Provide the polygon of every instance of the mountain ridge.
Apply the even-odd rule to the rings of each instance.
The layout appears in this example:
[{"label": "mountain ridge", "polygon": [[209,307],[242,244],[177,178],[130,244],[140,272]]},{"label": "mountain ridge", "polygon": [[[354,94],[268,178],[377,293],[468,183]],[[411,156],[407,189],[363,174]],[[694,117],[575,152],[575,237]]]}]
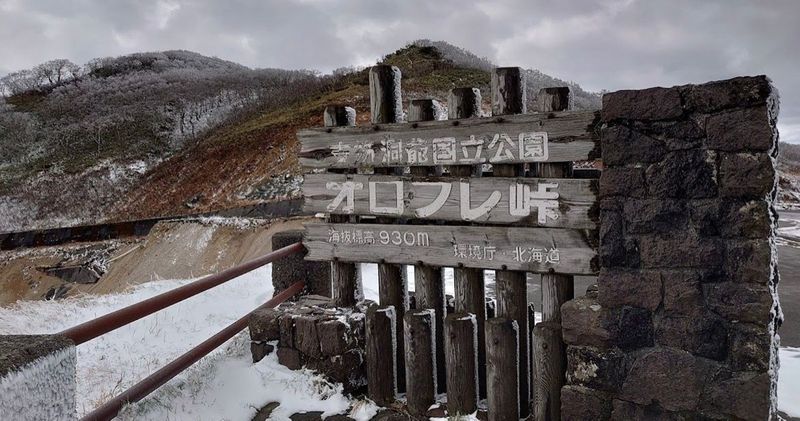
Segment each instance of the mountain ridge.
[{"label": "mountain ridge", "polygon": [[[173,50],[96,59],[55,85],[40,81],[41,87],[5,96],[0,104],[0,174],[0,232],[211,212],[298,195],[301,171],[296,157],[300,147],[294,133],[302,128],[322,125],[321,115],[325,105],[346,104],[357,109],[359,124],[369,123],[368,68],[341,68],[326,76],[308,70],[252,69],[232,62],[183,50]],[[490,71],[495,64],[462,48],[441,41],[417,40],[381,58],[378,63],[397,65],[403,73],[403,100],[430,98],[446,99],[449,89],[464,86],[479,87],[484,94],[484,110],[489,114]],[[575,109],[599,109],[601,94],[585,91],[577,84],[527,69],[528,108],[533,109],[540,87],[571,86]]]}]

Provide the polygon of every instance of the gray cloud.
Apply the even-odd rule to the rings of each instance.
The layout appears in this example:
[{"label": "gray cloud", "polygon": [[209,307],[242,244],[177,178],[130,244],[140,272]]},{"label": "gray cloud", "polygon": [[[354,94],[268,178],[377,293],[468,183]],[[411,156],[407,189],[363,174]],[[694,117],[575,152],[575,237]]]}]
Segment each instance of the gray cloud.
[{"label": "gray cloud", "polygon": [[63,57],[81,63],[98,56],[112,56],[141,51],[186,49],[235,61],[253,67],[311,68],[327,71],[346,65],[367,65],[414,39],[425,38],[448,41],[501,64],[535,68],[559,78],[573,80],[590,90],[636,88],[701,82],[746,74],[768,74],[782,93],[781,132],[784,140],[800,143],[800,79],[795,74],[800,65],[797,43],[800,39],[800,2],[793,0],[748,1],[742,0],[675,0],[653,1],[615,0],[543,1],[518,0],[465,2],[460,0],[416,1],[338,0],[125,0],[115,1],[93,0],[0,0],[0,74],[32,66],[50,58]]}]

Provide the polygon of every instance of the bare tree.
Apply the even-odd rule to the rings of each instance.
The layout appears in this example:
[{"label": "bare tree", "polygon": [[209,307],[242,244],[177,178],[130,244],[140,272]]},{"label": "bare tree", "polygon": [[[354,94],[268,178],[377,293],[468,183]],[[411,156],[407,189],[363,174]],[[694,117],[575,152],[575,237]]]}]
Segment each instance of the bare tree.
[{"label": "bare tree", "polygon": [[75,78],[80,75],[81,67],[66,59],[54,59],[36,66],[33,70],[39,77],[42,80],[46,79],[50,85],[57,85],[64,81]]}]

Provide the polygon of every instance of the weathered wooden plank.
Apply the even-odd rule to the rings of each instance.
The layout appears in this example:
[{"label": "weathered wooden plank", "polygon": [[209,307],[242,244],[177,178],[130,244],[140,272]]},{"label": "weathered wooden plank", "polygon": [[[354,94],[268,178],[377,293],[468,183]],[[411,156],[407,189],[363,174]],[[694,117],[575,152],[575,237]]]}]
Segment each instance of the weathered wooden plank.
[{"label": "weathered wooden plank", "polygon": [[477,331],[477,343],[476,347],[478,362],[478,396],[482,399],[486,397],[486,372],[485,339],[485,324],[487,317],[487,305],[485,295],[484,270],[479,268],[456,267],[454,271],[454,306],[456,312],[474,314]]},{"label": "weathered wooden plank", "polygon": [[518,370],[518,336],[519,328],[514,320],[502,318],[493,318],[486,321],[487,375],[487,387],[488,421],[497,421],[520,420],[520,413]]},{"label": "weathered wooden plank", "polygon": [[435,353],[435,311],[431,309],[409,311],[404,318],[404,330],[406,373],[406,395],[407,407],[410,414],[418,416],[425,415],[430,407],[435,401],[435,396],[437,392],[437,363]]},{"label": "weathered wooden plank", "polygon": [[[363,294],[361,286],[360,270],[357,264],[352,263],[336,262],[331,262],[331,281],[332,299],[335,306],[342,307],[351,307],[363,299]],[[329,127],[342,126],[351,126],[355,125],[356,115],[356,111],[350,107],[339,105],[332,105],[325,108],[323,115],[324,124]],[[329,222],[336,223],[349,222],[350,216],[332,214],[329,218]]]},{"label": "weathered wooden plank", "polygon": [[533,419],[537,421],[555,421],[560,420],[561,405],[560,398],[561,387],[565,384],[566,358],[566,349],[561,336],[561,324],[554,322],[541,322],[534,327],[534,353],[534,365],[536,374],[533,384]]},{"label": "weathered wooden plank", "polygon": [[374,305],[367,310],[366,319],[366,352],[368,397],[380,405],[387,406],[394,402],[396,391],[396,382],[397,372],[394,343],[396,339],[395,322],[396,315],[393,306],[385,306],[381,307]]},{"label": "weathered wooden plank", "polygon": [[493,224],[512,224],[560,228],[593,228],[597,226],[597,180],[577,179],[493,178],[424,177],[340,174],[307,174],[302,188],[305,201],[305,212],[317,213],[375,215],[418,219],[479,222]]},{"label": "weathered wooden plank", "polygon": [[[542,308],[542,320],[547,323],[539,327],[538,334],[538,349],[542,355],[537,355],[534,364],[538,369],[537,373],[538,390],[535,394],[533,411],[537,420],[559,420],[560,410],[560,389],[565,384],[566,358],[566,350],[561,341],[561,330],[559,325],[555,325],[555,329],[548,329],[548,322],[560,323],[561,319],[560,307],[574,296],[574,276],[560,273],[541,274]],[[568,110],[571,105],[571,95],[568,87],[548,91],[540,91],[538,104],[541,112],[562,111]],[[555,178],[562,177],[572,177],[572,162],[538,164],[538,176]],[[539,399],[538,409],[536,399]]]},{"label": "weathered wooden plank", "polygon": [[[397,336],[394,344],[396,348],[395,360],[397,375],[396,381],[398,393],[405,393],[405,356],[403,334],[403,323],[405,311],[409,308],[406,273],[405,268],[401,266],[379,261],[378,267],[379,299],[381,304],[394,306],[396,314],[396,332]],[[372,67],[369,72],[371,122],[375,124],[392,123],[399,123],[403,117],[401,85],[401,72],[396,66],[378,65]],[[403,168],[377,168],[374,172],[388,175],[393,173],[402,174]],[[392,222],[379,217],[377,222],[382,223]]]},{"label": "weathered wooden plank", "polygon": [[452,165],[468,165],[488,163],[562,162],[592,159],[599,156],[599,137],[595,130],[599,119],[598,111],[576,111],[542,114],[520,115],[486,118],[471,118],[449,121],[439,121],[333,128],[317,128],[301,130],[297,135],[301,142],[300,162],[305,168],[341,168]]},{"label": "weathered wooden plank", "polygon": [[513,228],[470,226],[455,226],[307,223],[304,244],[309,249],[307,260],[331,260],[336,259],[353,262],[381,262],[399,264],[425,264],[433,266],[466,267],[490,269],[516,270],[540,273],[546,273],[552,270],[559,273],[588,275],[597,273],[597,262],[595,246],[596,232],[592,231],[544,228]]},{"label": "weathered wooden plank", "polygon": [[446,389],[444,351],[444,319],[447,315],[446,308],[446,298],[441,267],[434,267],[421,264],[414,265],[415,281],[415,298],[417,310],[426,309],[432,309],[435,313],[435,345],[437,376],[437,393],[444,393]]},{"label": "weathered wooden plank", "polygon": [[526,92],[525,73],[520,67],[500,67],[493,69],[491,82],[492,92],[492,115],[517,114],[526,114]]},{"label": "weathered wooden plank", "polygon": [[400,85],[402,76],[399,68],[389,65],[377,65],[370,68],[369,73],[370,105],[371,119],[373,123],[396,123],[402,120],[403,111]]},{"label": "weathered wooden plank", "polygon": [[471,414],[477,410],[478,398],[478,357],[476,351],[478,347],[477,322],[474,314],[457,312],[447,316],[445,322],[445,341],[447,372],[447,397],[448,415],[453,416]]},{"label": "weathered wooden plank", "polygon": [[482,96],[479,88],[469,87],[463,87],[461,88],[455,88],[450,91],[448,98],[448,119],[455,119],[480,117]]},{"label": "weathered wooden plank", "polygon": [[572,95],[569,87],[549,87],[540,89],[537,96],[537,107],[539,112],[548,112],[569,110],[572,106]]},{"label": "weathered wooden plank", "polygon": [[528,416],[530,407],[529,400],[530,392],[529,385],[530,375],[529,340],[527,286],[526,273],[513,271],[496,271],[496,309],[497,317],[505,318],[516,322],[519,328],[518,333],[518,351],[519,361],[518,368],[519,390],[520,416],[524,418]]}]

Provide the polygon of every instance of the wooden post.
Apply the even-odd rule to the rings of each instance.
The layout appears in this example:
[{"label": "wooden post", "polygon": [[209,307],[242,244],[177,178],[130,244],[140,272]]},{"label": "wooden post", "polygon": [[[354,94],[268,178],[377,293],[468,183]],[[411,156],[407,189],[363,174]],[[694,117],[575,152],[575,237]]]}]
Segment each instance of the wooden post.
[{"label": "wooden post", "polygon": [[518,376],[518,334],[519,330],[516,321],[503,318],[494,318],[486,321],[487,371],[487,389],[488,417],[489,421],[520,420],[520,410]]},{"label": "wooden post", "polygon": [[366,355],[368,392],[369,398],[381,406],[388,406],[395,400],[396,388],[396,363],[394,342],[395,338],[395,312],[394,307],[373,305],[367,310],[366,323]]},{"label": "wooden post", "polygon": [[[363,294],[361,286],[360,272],[358,266],[353,263],[345,263],[337,261],[331,261],[331,285],[332,299],[335,306],[340,307],[351,307],[363,299]],[[323,119],[326,127],[351,126],[355,126],[356,121],[356,113],[354,109],[350,107],[340,106],[327,106],[324,111]],[[335,223],[344,222],[348,222],[351,218],[346,215],[329,215],[329,221]]]},{"label": "wooden post", "polygon": [[476,117],[480,116],[482,98],[479,88],[474,88],[467,87],[463,88],[456,88],[451,90],[448,99],[448,119],[456,119]]},{"label": "wooden post", "polygon": [[455,312],[471,313],[476,316],[477,336],[478,340],[477,344],[479,385],[479,397],[482,398],[486,396],[486,353],[485,336],[486,304],[484,296],[485,291],[483,270],[471,268],[456,268],[454,272],[455,306]]},{"label": "wooden post", "polygon": [[[455,306],[456,312],[470,313],[474,315],[476,319],[477,336],[478,380],[478,396],[483,399],[486,395],[486,377],[484,329],[484,325],[486,318],[486,305],[484,295],[484,278],[482,269],[455,267],[454,272]],[[479,88],[458,88],[452,90],[449,96],[448,112],[450,118],[468,118],[479,117],[481,98]],[[463,177],[480,176],[482,172],[482,165],[462,165],[458,166],[447,166],[451,176]]]},{"label": "wooden post", "polygon": [[[396,330],[398,337],[396,342],[397,390],[402,394],[405,390],[405,373],[404,342],[401,337],[403,330],[403,319],[405,312],[408,308],[408,297],[406,273],[405,269],[402,265],[378,263],[379,297],[381,305],[393,305],[396,313]],[[373,124],[398,123],[402,121],[401,72],[396,66],[378,65],[372,67],[369,72],[369,81],[371,112],[371,120]],[[402,168],[375,168],[375,174],[402,174]],[[393,223],[393,219],[376,218],[377,223]]]},{"label": "wooden post", "polygon": [[539,112],[565,111],[570,109],[572,100],[570,89],[569,87],[550,87],[548,88],[541,88],[537,96],[537,107]]},{"label": "wooden post", "polygon": [[371,120],[373,124],[396,123],[401,122],[403,113],[402,106],[401,87],[401,73],[398,67],[387,65],[377,65],[370,68],[369,74],[370,102]]},{"label": "wooden post", "polygon": [[515,114],[526,114],[526,100],[525,77],[524,71],[518,67],[502,67],[493,69],[491,81],[492,91],[492,115]]},{"label": "wooden post", "polygon": [[527,279],[526,272],[506,271],[496,271],[496,309],[497,317],[513,320],[517,323],[519,336],[518,345],[518,366],[520,415],[523,419],[528,416],[530,405],[530,393],[529,384],[530,380],[529,335],[528,320]]},{"label": "wooden post", "polygon": [[540,322],[534,328],[534,367],[536,374],[533,385],[534,393],[534,404],[533,413],[535,421],[560,421],[561,404],[560,397],[561,386],[565,384],[566,353],[561,334],[561,324],[554,322]]},{"label": "wooden post", "polygon": [[[516,392],[519,398],[519,404],[523,407],[519,410],[522,417],[527,417],[530,408],[529,391],[530,373],[529,366],[530,362],[528,341],[527,308],[527,281],[525,272],[515,272],[499,270],[496,274],[497,316],[515,321],[518,327],[518,348],[516,352],[518,356],[518,380],[519,388]],[[524,72],[518,67],[497,68],[492,74],[492,115],[517,114],[526,113],[526,94]],[[524,175],[524,165],[493,165],[493,177],[515,177]]]},{"label": "wooden post", "polygon": [[[451,90],[448,100],[448,119],[476,118],[480,116],[482,98],[479,88],[456,88]],[[480,176],[482,172],[482,165],[462,165],[460,166],[449,166],[448,169],[451,176],[467,177],[472,176]]]},{"label": "wooden post", "polygon": [[404,329],[406,372],[406,384],[407,390],[406,395],[408,411],[413,415],[425,415],[430,407],[435,402],[436,388],[436,362],[434,346],[435,328],[435,312],[432,308],[423,310],[409,311],[404,318]]},{"label": "wooden post", "polygon": [[323,119],[325,127],[331,127],[356,126],[356,112],[354,108],[345,106],[333,105],[335,106],[327,106],[324,111]]},{"label": "wooden post", "polygon": [[[526,113],[526,100],[525,77],[523,70],[518,67],[503,67],[494,69],[491,80],[492,98],[492,115],[497,116],[515,114],[522,114]],[[512,177],[521,176],[524,172],[524,164],[504,164],[502,165],[493,165],[493,176]]]},{"label": "wooden post", "polygon": [[[446,315],[446,300],[441,267],[436,267],[420,264],[414,265],[415,272],[415,296],[417,309],[435,309],[435,344],[437,376],[437,393],[444,393],[446,389],[446,372],[444,350],[444,319]],[[436,101],[431,99],[412,100],[409,109],[409,122],[435,120],[437,108],[442,106]],[[441,167],[411,166],[410,170],[412,175],[418,176],[441,175]]]},{"label": "wooden post", "polygon": [[447,316],[445,323],[445,341],[447,372],[447,408],[449,417],[471,414],[477,410],[478,398],[478,360],[476,352],[478,342],[477,335],[477,321],[474,314],[457,312]]},{"label": "wooden post", "polygon": [[[541,276],[542,306],[542,322],[554,323],[534,330],[534,349],[538,351],[547,347],[547,352],[539,352],[534,358],[536,390],[534,394],[534,413],[537,420],[560,420],[560,391],[565,382],[566,358],[565,349],[561,341],[561,317],[560,308],[565,302],[574,298],[574,276],[548,272]],[[570,88],[545,88],[540,91],[537,103],[541,112],[567,111],[570,105]],[[572,162],[562,162],[560,163],[543,163],[538,165],[538,176],[548,178],[566,178],[572,176]]]},{"label": "wooden post", "polygon": [[442,106],[438,101],[431,99],[416,99],[410,101],[408,112],[408,122],[429,121],[433,121],[437,119],[437,115]]}]

